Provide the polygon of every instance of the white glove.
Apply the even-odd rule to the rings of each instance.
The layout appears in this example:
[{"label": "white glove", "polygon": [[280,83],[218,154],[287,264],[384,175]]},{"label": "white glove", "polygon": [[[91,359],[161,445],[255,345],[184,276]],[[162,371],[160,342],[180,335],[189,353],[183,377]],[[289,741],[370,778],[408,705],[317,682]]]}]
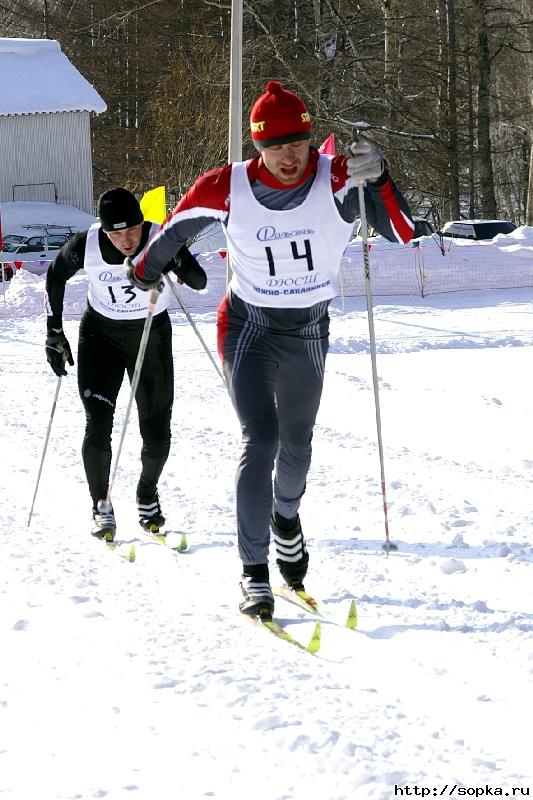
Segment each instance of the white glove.
[{"label": "white glove", "polygon": [[346,166],[349,177],[358,183],[362,183],[365,181],[375,181],[382,175],[384,168],[384,161],[379,151],[367,141],[356,141],[347,146],[346,151],[348,157]]}]

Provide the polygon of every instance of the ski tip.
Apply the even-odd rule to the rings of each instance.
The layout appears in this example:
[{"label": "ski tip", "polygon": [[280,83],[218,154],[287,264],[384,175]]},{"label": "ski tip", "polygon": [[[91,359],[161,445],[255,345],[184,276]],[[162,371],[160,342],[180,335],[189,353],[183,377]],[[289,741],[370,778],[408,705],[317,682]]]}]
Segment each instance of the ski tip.
[{"label": "ski tip", "polygon": [[303,602],[307,606],[309,610],[318,615],[320,613],[318,609],[318,604],[315,598],[309,594],[304,590],[290,590],[288,591],[293,591]]},{"label": "ski tip", "polygon": [[182,534],[181,538],[180,543],[177,548],[176,548],[178,552],[182,553],[186,551],[188,548],[188,544],[187,539],[185,534]]},{"label": "ski tip", "polygon": [[324,618],[326,616],[319,607],[317,600],[306,592],[305,590],[295,590],[286,585],[273,588],[274,594],[294,603],[300,607],[318,617]]},{"label": "ski tip", "polygon": [[319,651],[321,644],[321,623],[317,622],[310,641],[306,649],[310,654],[315,654]]},{"label": "ski tip", "polygon": [[357,626],[357,610],[354,598],[353,600],[352,598],[349,608],[347,619],[345,625],[345,627],[351,630],[355,630]]},{"label": "ski tip", "polygon": [[109,541],[103,540],[106,546],[106,548],[109,552],[114,553],[122,559],[130,563],[136,562],[136,549],[134,544],[131,544],[128,548],[119,542],[115,541]]}]

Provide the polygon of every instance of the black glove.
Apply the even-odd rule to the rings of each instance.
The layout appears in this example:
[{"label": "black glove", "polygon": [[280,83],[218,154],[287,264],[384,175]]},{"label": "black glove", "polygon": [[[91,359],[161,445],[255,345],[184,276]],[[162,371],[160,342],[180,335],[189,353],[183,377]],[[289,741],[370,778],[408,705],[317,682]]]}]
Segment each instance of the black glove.
[{"label": "black glove", "polygon": [[127,278],[134,286],[144,291],[149,291],[156,288],[161,292],[163,288],[163,283],[160,276],[156,279],[152,281],[147,281],[138,277],[135,273],[135,265],[130,257],[126,257],[124,261],[124,270]]},{"label": "black glove", "polygon": [[49,331],[46,338],[46,352],[47,360],[55,374],[59,377],[67,375],[65,367],[67,363],[72,367],[74,363],[69,343],[62,329]]},{"label": "black glove", "polygon": [[180,283],[185,284],[191,288],[196,290],[200,290],[204,289],[207,283],[207,275],[193,254],[191,254],[187,247],[183,246],[175,258],[164,267],[163,273],[167,273],[171,271],[175,273]]}]

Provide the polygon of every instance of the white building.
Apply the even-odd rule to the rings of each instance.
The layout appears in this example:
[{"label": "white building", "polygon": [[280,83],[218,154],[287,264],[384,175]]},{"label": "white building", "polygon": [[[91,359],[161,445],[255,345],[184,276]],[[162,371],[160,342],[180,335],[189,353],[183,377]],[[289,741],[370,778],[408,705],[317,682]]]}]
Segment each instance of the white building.
[{"label": "white building", "polygon": [[88,213],[93,212],[93,189],[90,120],[91,113],[101,114],[107,106],[99,95],[62,52],[59,42],[51,40],[0,38],[0,202],[27,201],[45,201],[70,205]]}]

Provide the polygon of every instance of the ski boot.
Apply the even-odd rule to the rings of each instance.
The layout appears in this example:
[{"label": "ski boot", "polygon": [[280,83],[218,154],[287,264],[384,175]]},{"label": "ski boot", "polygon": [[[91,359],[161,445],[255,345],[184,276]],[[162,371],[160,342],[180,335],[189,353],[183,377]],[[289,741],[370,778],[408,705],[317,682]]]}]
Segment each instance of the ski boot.
[{"label": "ski boot", "polygon": [[93,526],[90,533],[97,538],[109,542],[113,542],[116,534],[116,523],[113,508],[108,512],[101,512],[93,509],[92,515],[93,517]]},{"label": "ski boot", "polygon": [[270,524],[274,537],[277,558],[276,562],[282,576],[288,587],[295,591],[305,591],[303,581],[307,573],[309,558],[299,516],[292,519],[287,519],[275,511],[271,519]]},{"label": "ski boot", "polygon": [[244,566],[240,586],[244,598],[239,605],[239,610],[244,614],[254,617],[258,616],[264,619],[271,619],[274,608],[274,598],[269,581],[269,577],[268,564],[254,565]]},{"label": "ski boot", "polygon": [[140,526],[146,531],[155,535],[160,533],[160,528],[165,525],[166,520],[162,512],[157,491],[151,498],[145,498],[137,497],[137,502]]}]

